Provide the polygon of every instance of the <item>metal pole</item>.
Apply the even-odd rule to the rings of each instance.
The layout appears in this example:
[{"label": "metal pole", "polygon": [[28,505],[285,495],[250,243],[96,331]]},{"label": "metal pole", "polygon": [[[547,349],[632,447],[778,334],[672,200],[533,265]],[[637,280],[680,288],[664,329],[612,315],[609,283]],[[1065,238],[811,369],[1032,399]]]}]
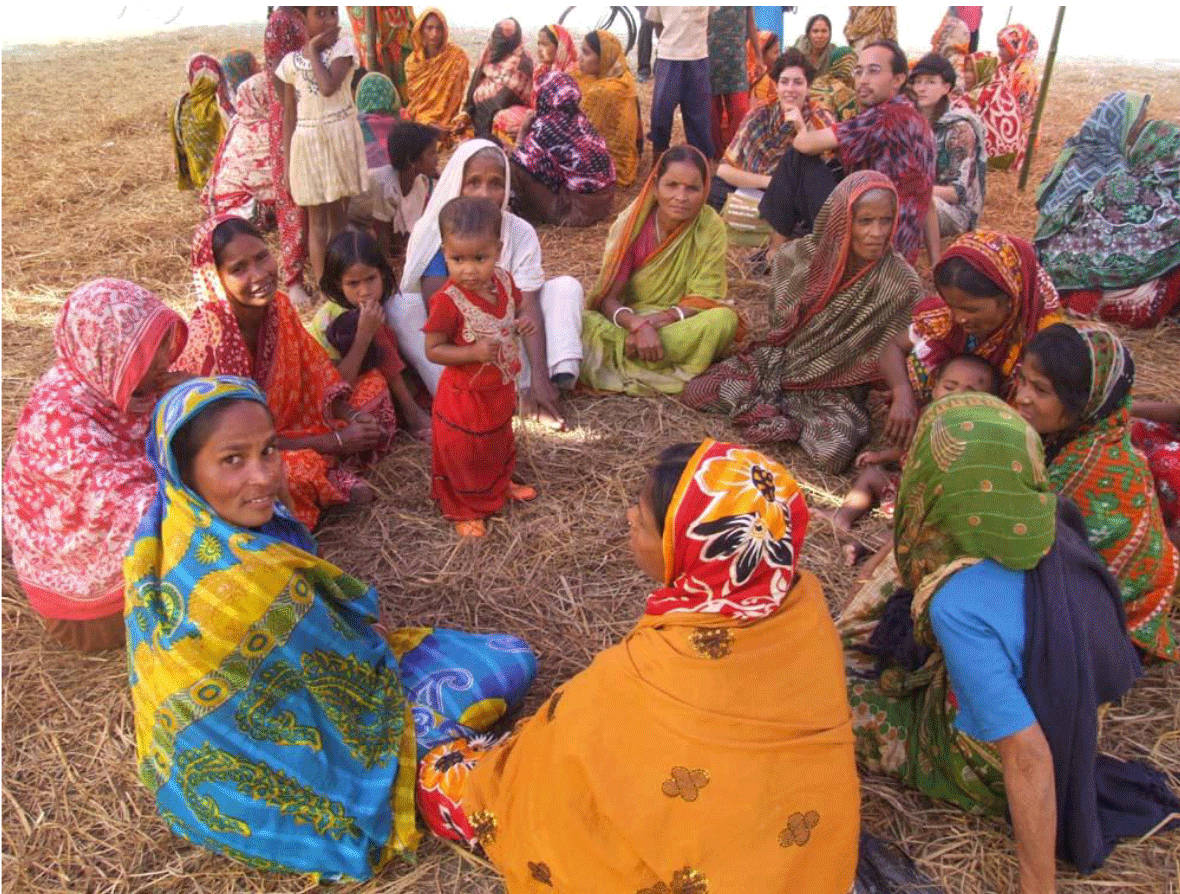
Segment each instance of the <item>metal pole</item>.
[{"label": "metal pole", "polygon": [[1031,165],[1034,147],[1047,98],[1049,86],[1065,11],[1065,6],[1059,6],[1053,34],[1039,91],[1038,101],[1027,142],[1026,151],[1018,182],[1018,190],[1023,191],[1026,185]]}]

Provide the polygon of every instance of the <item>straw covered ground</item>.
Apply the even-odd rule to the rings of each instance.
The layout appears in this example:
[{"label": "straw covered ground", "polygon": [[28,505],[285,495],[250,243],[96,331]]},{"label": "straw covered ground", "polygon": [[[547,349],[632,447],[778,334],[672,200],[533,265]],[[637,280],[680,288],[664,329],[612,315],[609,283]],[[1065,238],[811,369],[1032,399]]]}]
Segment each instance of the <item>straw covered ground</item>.
[{"label": "straw covered ground", "polygon": [[[572,431],[557,435],[526,425],[518,431],[522,473],[541,488],[540,500],[507,510],[480,544],[460,544],[428,499],[428,450],[403,440],[374,475],[381,499],[363,514],[330,516],[318,536],[328,558],[377,586],[393,620],[526,636],[539,655],[541,669],[526,710],[627,631],[639,612],[646,586],[629,559],[624,514],[653,455],[672,442],[734,435],[726,421],[689,412],[674,400],[576,396],[570,403]],[[176,191],[167,119],[191,52],[261,46],[261,29],[221,28],[96,44],[13,51],[3,59],[3,429],[5,449],[28,391],[53,358],[52,329],[61,301],[73,287],[92,278],[115,275],[141,283],[181,310],[190,310],[189,239],[199,214],[194,195]],[[16,583],[6,552],[3,568],[3,888],[6,892],[296,892],[317,887],[305,877],[263,875],[189,845],[168,833],[137,777],[124,656],[79,657],[48,644]],[[864,780],[865,827],[901,845],[950,892],[1014,891],[1017,865],[1008,827],[943,808],[880,779]],[[1153,92],[1152,117],[1177,117],[1180,101],[1170,71],[1073,62],[1058,65],[1030,183],[1035,187],[1064,142],[1103,95],[1120,88]],[[1102,745],[1120,756],[1148,758],[1169,771],[1180,789],[1180,670],[1155,668],[1104,721]],[[1060,890],[1076,894],[1115,891],[1155,894],[1180,891],[1180,835],[1121,844],[1103,870],[1087,879],[1062,869]],[[393,867],[359,892],[489,892],[503,890],[494,872],[467,856],[428,840],[413,867]],[[1180,330],[1175,325],[1127,336],[1136,353],[1141,397],[1174,397]],[[605,224],[583,232],[542,228],[546,270],[592,282],[606,230]],[[984,224],[1031,236],[1034,191],[1016,192],[1016,174],[992,175]],[[819,575],[835,608],[850,594],[854,572],[841,565],[836,538],[817,520],[801,561]],[[775,451],[806,486],[813,505],[833,504],[849,479],[818,474],[793,447]],[[746,278],[742,257],[733,252],[731,294],[757,322],[765,304],[766,286]],[[868,539],[884,536],[885,524],[875,519],[862,530]],[[461,35],[474,56],[478,35]],[[635,190],[617,199],[620,210]]]}]

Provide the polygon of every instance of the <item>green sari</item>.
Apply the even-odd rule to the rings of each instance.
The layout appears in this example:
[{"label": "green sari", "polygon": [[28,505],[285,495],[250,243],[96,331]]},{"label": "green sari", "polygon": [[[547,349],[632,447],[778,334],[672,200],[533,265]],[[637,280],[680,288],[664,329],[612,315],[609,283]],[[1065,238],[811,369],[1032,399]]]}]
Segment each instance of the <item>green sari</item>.
[{"label": "green sari", "polygon": [[738,332],[738,315],[723,302],[727,291],[726,263],[727,233],[721,217],[705,203],[694,218],[680,225],[636,265],[617,300],[638,314],[651,314],[678,306],[698,311],[693,315],[658,330],[664,358],[654,362],[626,356],[625,341],[629,333],[600,311],[601,302],[623,270],[632,248],[655,212],[655,167],[638,197],[616,220],[608,234],[603,267],[587,301],[588,308],[583,314],[581,381],[594,389],[636,395],[656,393],[679,394],[687,382],[705,370],[729,348]]},{"label": "green sari", "polygon": [[[988,557],[1011,570],[1028,571],[1035,567],[1054,542],[1056,501],[1046,474],[1039,437],[1011,408],[989,394],[954,394],[933,403],[919,421],[900,486],[894,531],[896,550],[871,575],[838,623],[844,645],[858,762],[868,772],[889,775],[908,786],[973,813],[1004,815],[1007,804],[1000,758],[995,746],[956,730],[957,709],[943,655],[930,625],[930,608],[934,594],[953,574]],[[874,659],[863,651],[899,584],[914,592],[911,608],[916,642],[933,650],[920,668],[911,672],[893,663],[875,678]]]}]

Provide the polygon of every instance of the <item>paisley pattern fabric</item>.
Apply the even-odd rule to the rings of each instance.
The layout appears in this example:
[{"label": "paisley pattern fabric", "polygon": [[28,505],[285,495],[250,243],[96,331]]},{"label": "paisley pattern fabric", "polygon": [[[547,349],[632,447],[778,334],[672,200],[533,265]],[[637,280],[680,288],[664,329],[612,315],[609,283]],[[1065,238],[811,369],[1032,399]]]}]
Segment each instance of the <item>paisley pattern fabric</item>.
[{"label": "paisley pattern fabric", "polygon": [[1180,553],[1168,538],[1151,471],[1141,454],[1131,446],[1128,415],[1135,368],[1130,352],[1117,336],[1102,328],[1079,329],[1091,355],[1091,395],[1077,427],[1065,435],[1065,444],[1049,444],[1053,456],[1047,473],[1058,492],[1074,501],[1082,512],[1090,544],[1103,557],[1120,586],[1130,638],[1149,655],[1174,661],[1180,653],[1169,619],[1180,578]]},{"label": "paisley pattern fabric", "polygon": [[[1034,239],[1042,262],[1060,289],[1118,289],[1142,286],[1180,266],[1180,126],[1167,120],[1144,121],[1150,96],[1116,93],[1104,100],[1076,136],[1070,139],[1038,192],[1038,225]],[[1157,322],[1170,308],[1161,307],[1146,315]]]},{"label": "paisley pattern fabric", "polygon": [[712,367],[685,387],[683,401],[695,409],[729,413],[751,444],[783,440],[797,441],[811,459],[829,471],[843,470],[869,432],[869,417],[857,388],[878,378],[877,359],[885,343],[902,331],[922,288],[915,272],[896,251],[889,250],[875,263],[849,276],[852,207],[862,194],[877,188],[896,193],[890,180],[875,171],[860,171],[845,178],[832,193],[818,215],[813,234],[784,245],[774,259],[768,333],[739,354]]},{"label": "paisley pattern fabric", "polygon": [[57,360],[34,386],[19,419],[4,470],[4,531],[20,583],[34,609],[44,617],[83,620],[120,614],[123,605],[122,556],[156,488],[144,446],[155,396],[133,396],[162,343],[171,336],[170,360],[174,360],[186,344],[187,328],[182,318],[144,288],[123,280],[101,279],[79,287],[65,299],[53,334]]},{"label": "paisley pattern fabric", "polygon": [[202,201],[209,217],[220,213],[233,213],[253,221],[257,224],[261,223],[264,208],[271,208],[278,202],[270,156],[268,125],[270,87],[267,73],[257,73],[243,82],[236,94],[236,113],[215,160],[212,174],[202,194]]},{"label": "paisley pattern fabric", "polygon": [[[737,445],[704,441],[688,461],[665,519],[666,585],[651,595],[647,612],[622,642],[598,654],[591,665],[563,685],[503,743],[445,746],[429,754],[421,767],[419,803],[437,833],[481,845],[512,891],[704,892],[764,890],[769,876],[781,881],[780,889],[809,894],[848,892],[856,870],[859,797],[838,641],[818,581],[796,563],[808,519],[802,496],[790,473],[773,459]],[[741,848],[717,847],[731,835]],[[441,802],[436,796],[448,790],[458,797]],[[774,780],[774,785],[752,785],[751,779]],[[431,808],[445,802],[445,816]]]},{"label": "paisley pattern fabric", "polygon": [[978,230],[960,236],[941,257],[939,265],[954,257],[961,257],[995,284],[1011,299],[1009,314],[997,329],[985,338],[970,336],[955,322],[951,310],[939,296],[931,296],[915,306],[909,337],[914,346],[908,360],[908,374],[916,395],[924,402],[931,398],[931,376],[948,358],[967,351],[985,358],[1004,375],[1004,395],[1010,397],[1015,392],[1014,374],[1025,344],[1036,332],[1063,319],[1057,292],[1047,273],[1038,263],[1032,246],[1023,239],[994,231]]},{"label": "paisley pattern fabric", "polygon": [[1170,528],[1180,525],[1180,426],[1168,425],[1135,418],[1131,424],[1131,433],[1134,446],[1144,454],[1156,483],[1156,488],[1165,524]]},{"label": "paisley pattern fabric", "polygon": [[148,448],[159,488],[125,561],[128,652],[140,778],[153,792],[162,817],[174,832],[199,845],[265,869],[311,873],[323,879],[368,879],[396,856],[411,860],[417,840],[413,794],[419,750],[452,735],[470,736],[496,720],[521,697],[535,670],[535,659],[521,639],[418,628],[380,632],[377,592],[319,557],[310,533],[276,502],[272,519],[258,529],[242,529],[222,518],[182,480],[172,443],[182,427],[215,402],[227,399],[266,402],[255,384],[245,378],[194,379],[172,390],[158,405]]},{"label": "paisley pattern fabric", "polygon": [[[1007,806],[1001,764],[997,749],[955,729],[954,722],[958,709],[942,652],[932,630],[929,610],[934,593],[953,573],[987,557],[1017,572],[1033,569],[1054,543],[1056,528],[1056,499],[1045,471],[1040,438],[1015,411],[993,396],[976,393],[953,394],[936,401],[921,417],[905,465],[895,518],[895,555],[882,562],[838,624],[844,642],[858,763],[867,771],[892,776],[908,786],[972,812],[1003,816]],[[915,640],[933,651],[915,671],[893,664],[878,674],[875,657],[864,651],[897,587],[895,580],[914,593],[911,607]]]}]

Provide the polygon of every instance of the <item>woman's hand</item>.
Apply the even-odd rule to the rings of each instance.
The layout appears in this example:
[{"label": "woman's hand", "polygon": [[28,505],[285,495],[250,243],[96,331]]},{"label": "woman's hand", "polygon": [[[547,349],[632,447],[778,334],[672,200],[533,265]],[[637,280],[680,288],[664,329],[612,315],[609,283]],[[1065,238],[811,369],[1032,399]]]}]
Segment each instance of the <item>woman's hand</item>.
[{"label": "woman's hand", "polygon": [[918,417],[918,409],[915,397],[911,388],[907,387],[903,389],[895,389],[884,432],[886,438],[902,449],[907,448],[915,430]]},{"label": "woman's hand", "polygon": [[639,359],[649,362],[656,362],[663,359],[663,353],[662,343],[655,327],[650,323],[646,323],[638,328],[633,334],[635,341],[636,352]]},{"label": "woman's hand", "polygon": [[340,453],[356,453],[361,452],[379,447],[385,438],[385,434],[378,423],[369,413],[358,413],[344,429],[337,431],[339,441]]},{"label": "woman's hand", "polygon": [[784,116],[786,123],[794,125],[796,133],[801,133],[806,130],[806,126],[800,110],[796,107],[792,106],[785,109]]},{"label": "woman's hand", "polygon": [[482,338],[477,340],[470,346],[473,362],[494,363],[499,357],[501,348],[501,344],[498,340],[489,338]]},{"label": "woman's hand", "polygon": [[534,320],[528,316],[521,316],[516,318],[515,324],[517,333],[522,336],[527,336],[532,335],[537,332],[537,326]]}]

